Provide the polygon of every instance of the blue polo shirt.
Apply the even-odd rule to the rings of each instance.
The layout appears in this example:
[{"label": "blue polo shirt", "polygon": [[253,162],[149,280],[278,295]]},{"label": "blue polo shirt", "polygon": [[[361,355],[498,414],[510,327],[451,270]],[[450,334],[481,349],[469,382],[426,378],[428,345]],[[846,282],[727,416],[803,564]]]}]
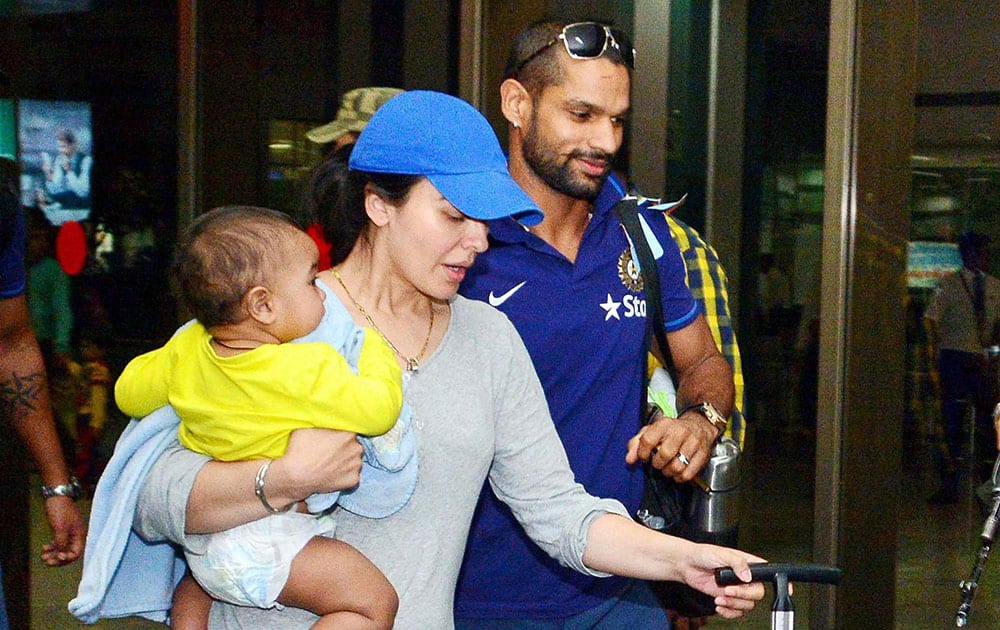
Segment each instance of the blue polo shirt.
[{"label": "blue polo shirt", "polygon": [[5,245],[0,239],[0,245],[4,245],[0,251],[0,300],[15,297],[24,293],[26,289],[26,271],[24,265],[26,238],[23,216],[19,202],[12,194],[0,193],[0,220],[6,225],[0,226],[4,231],[3,238],[10,238]]},{"label": "blue polo shirt", "polygon": [[[627,441],[639,430],[646,358],[646,294],[627,278],[629,241],[612,208],[624,194],[624,187],[618,179],[609,178],[595,202],[594,213],[585,231],[575,263],[510,218],[490,222],[490,248],[478,257],[459,290],[465,297],[490,302],[509,317],[523,338],[545,391],[553,419],[577,479],[593,495],[619,499],[634,514],[643,493],[642,468],[624,464]],[[620,593],[626,585],[624,578],[593,578],[562,567],[530,542],[508,508],[485,486],[476,511],[456,595],[456,618],[563,618],[587,610]],[[697,317],[699,308],[685,283],[685,268],[662,212],[640,210],[663,252],[658,260],[666,328],[670,331],[685,327]]]}]

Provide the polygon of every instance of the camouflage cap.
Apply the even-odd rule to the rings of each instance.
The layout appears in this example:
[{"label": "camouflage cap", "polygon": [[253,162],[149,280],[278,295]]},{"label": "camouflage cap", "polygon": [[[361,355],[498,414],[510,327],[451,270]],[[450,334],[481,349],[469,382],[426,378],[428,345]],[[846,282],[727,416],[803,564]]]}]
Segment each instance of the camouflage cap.
[{"label": "camouflage cap", "polygon": [[326,143],[333,142],[345,133],[350,132],[360,133],[376,110],[391,98],[404,91],[400,89],[384,87],[364,87],[351,90],[343,95],[335,120],[324,125],[311,129],[306,133],[306,137],[310,140],[317,143]]}]

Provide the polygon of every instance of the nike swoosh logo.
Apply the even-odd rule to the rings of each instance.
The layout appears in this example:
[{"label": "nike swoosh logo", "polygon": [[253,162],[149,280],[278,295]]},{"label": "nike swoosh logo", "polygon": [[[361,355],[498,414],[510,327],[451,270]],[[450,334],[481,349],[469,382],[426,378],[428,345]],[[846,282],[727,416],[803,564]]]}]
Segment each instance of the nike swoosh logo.
[{"label": "nike swoosh logo", "polygon": [[491,290],[488,297],[489,304],[494,307],[498,307],[504,303],[526,284],[526,281],[522,281],[521,283],[515,286],[508,291],[498,296],[496,296]]}]

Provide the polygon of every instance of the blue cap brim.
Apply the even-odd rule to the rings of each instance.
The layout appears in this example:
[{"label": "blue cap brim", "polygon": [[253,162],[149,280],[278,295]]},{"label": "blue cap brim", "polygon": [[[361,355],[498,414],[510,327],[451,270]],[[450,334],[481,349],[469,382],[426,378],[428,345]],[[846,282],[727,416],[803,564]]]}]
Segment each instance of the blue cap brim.
[{"label": "blue cap brim", "polygon": [[376,111],[354,146],[349,163],[350,169],[365,172],[425,176],[450,203],[467,216],[486,221],[511,217],[526,225],[535,225],[543,219],[543,214],[532,200],[509,176],[507,161],[493,129],[480,112],[463,100],[443,93],[427,91],[409,91],[394,97]]},{"label": "blue cap brim", "polygon": [[537,225],[545,217],[537,205],[514,181],[506,171],[481,171],[469,173],[428,174],[427,178],[448,201],[466,216],[476,219],[486,221],[510,217],[527,226]]}]

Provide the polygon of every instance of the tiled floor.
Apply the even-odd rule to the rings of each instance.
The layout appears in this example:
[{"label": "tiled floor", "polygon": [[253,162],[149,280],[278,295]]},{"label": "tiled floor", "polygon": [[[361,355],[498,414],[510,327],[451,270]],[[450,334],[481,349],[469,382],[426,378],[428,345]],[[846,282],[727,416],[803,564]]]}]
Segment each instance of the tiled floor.
[{"label": "tiled floor", "polygon": [[[941,507],[928,506],[923,499],[933,490],[933,479],[921,453],[907,453],[902,485],[904,509],[900,521],[897,573],[896,629],[904,630],[954,628],[955,613],[960,602],[958,582],[968,577],[976,557],[983,521],[970,496],[957,506]],[[744,519],[742,530],[743,547],[776,561],[811,562],[812,516],[812,464],[807,451],[789,444],[803,445],[802,435],[769,436],[767,440],[751,434],[745,459],[748,484],[742,500],[754,506],[754,519]],[[84,627],[66,612],[66,603],[74,596],[81,565],[52,570],[36,561],[32,568],[33,608],[32,630],[45,630]],[[973,604],[969,628],[1000,628],[1000,551],[988,561]],[[751,615],[739,622],[713,621],[709,627],[760,629],[770,628],[770,593]],[[794,597],[797,627],[808,628],[809,585],[798,585]],[[158,624],[137,619],[102,621],[90,627],[108,629],[163,628]],[[44,524],[38,499],[33,503],[33,550],[41,547]],[[784,465],[777,471],[768,469],[768,462],[781,461]]]}]

